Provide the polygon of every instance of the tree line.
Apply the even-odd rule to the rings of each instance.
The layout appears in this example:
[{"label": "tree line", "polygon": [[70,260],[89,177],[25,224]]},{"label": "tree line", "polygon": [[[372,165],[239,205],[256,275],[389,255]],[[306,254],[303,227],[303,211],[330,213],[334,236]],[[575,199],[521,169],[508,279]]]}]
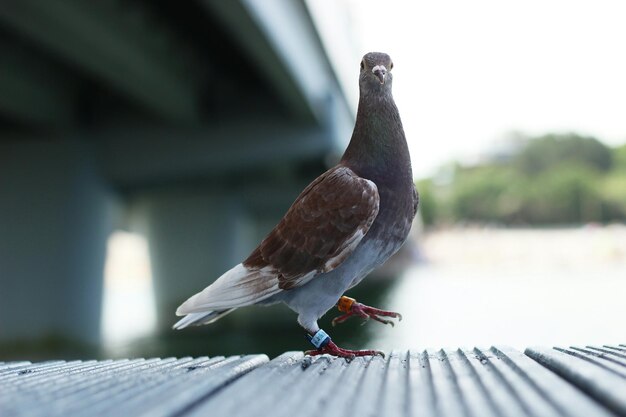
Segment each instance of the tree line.
[{"label": "tree line", "polygon": [[491,157],[478,164],[467,166],[456,162],[440,174],[417,182],[421,202],[420,211],[425,225],[443,225],[463,222],[492,223],[507,225],[547,225],[622,222],[626,220],[626,144],[612,149],[594,138],[571,134],[550,134],[535,138],[519,137],[512,145],[508,151]]}]

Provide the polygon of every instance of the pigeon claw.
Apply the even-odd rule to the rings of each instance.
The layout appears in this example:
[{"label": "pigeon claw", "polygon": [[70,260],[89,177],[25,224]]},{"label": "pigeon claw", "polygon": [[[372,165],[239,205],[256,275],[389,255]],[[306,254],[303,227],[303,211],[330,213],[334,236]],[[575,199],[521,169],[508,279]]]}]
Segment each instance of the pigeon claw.
[{"label": "pigeon claw", "polygon": [[400,322],[403,316],[399,313],[383,310],[367,306],[357,302],[353,302],[349,312],[337,317],[332,320],[332,325],[335,326],[346,321],[351,317],[356,316],[363,318],[365,320],[363,324],[370,319],[380,322],[384,324],[390,324],[393,328],[396,324],[392,321],[383,317],[397,318]]},{"label": "pigeon claw", "polygon": [[323,347],[319,349],[306,351],[304,354],[308,356],[315,356],[319,355],[326,354],[333,356],[345,358],[348,361],[352,361],[355,357],[366,356],[380,356],[384,358],[385,354],[381,351],[375,350],[350,350],[341,348],[337,346],[334,342],[331,341]]}]

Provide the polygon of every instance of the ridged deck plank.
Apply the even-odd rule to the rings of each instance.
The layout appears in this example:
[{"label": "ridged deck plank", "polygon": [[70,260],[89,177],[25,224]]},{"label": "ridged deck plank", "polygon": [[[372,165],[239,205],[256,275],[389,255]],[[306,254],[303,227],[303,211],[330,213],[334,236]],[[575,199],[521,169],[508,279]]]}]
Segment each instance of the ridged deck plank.
[{"label": "ridged deck plank", "polygon": [[603,353],[587,348],[557,348],[551,349],[538,347],[526,349],[525,354],[577,387],[581,391],[607,407],[620,416],[626,416],[626,365],[620,364],[614,360],[620,356],[613,353]]},{"label": "ridged deck plank", "polygon": [[56,361],[38,364],[19,364],[0,376],[0,416],[117,416],[132,415],[167,416],[180,415],[203,399],[244,374],[268,361],[266,355],[251,355],[239,357],[193,358],[137,359],[132,360],[71,362]]},{"label": "ridged deck plank", "polygon": [[595,417],[626,416],[626,345],[559,348],[529,348],[524,353],[505,347],[390,352],[386,358],[372,357],[357,358],[352,361],[326,356],[308,357],[299,352],[287,352],[271,361],[264,355],[222,357],[130,359],[96,361],[0,362],[0,416],[179,416],[245,417],[269,415],[278,417],[341,416],[510,417],[546,417],[550,416]]}]

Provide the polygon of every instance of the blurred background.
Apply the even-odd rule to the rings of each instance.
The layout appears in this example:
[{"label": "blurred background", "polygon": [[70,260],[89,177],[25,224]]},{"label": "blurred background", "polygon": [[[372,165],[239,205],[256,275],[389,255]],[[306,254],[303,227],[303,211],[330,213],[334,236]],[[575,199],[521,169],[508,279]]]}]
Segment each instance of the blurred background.
[{"label": "blurred background", "polygon": [[284,306],[241,309],[210,326],[172,332],[175,307],[248,255],[310,181],[337,161],[350,138],[358,97],[357,73],[361,55],[372,50],[388,52],[394,59],[394,92],[407,134],[421,206],[409,241],[397,256],[348,294],[367,304],[402,312],[405,319],[394,328],[355,321],[331,329],[332,311],[320,323],[343,347],[388,349],[505,344],[520,348],[530,345],[624,343],[626,279],[626,71],[624,5],[616,1],[510,1],[310,0],[193,0],[182,2],[135,0],[4,1],[0,11],[0,359],[26,359],[227,354],[262,352],[271,355],[309,348],[292,312]]}]

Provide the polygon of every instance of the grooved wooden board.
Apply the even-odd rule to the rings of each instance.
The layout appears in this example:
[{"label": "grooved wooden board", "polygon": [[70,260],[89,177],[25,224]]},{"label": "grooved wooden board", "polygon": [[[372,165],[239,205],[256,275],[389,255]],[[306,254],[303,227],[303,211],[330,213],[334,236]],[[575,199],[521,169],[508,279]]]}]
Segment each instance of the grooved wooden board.
[{"label": "grooved wooden board", "polygon": [[287,352],[271,361],[264,355],[222,357],[130,359],[97,361],[0,362],[0,416],[266,416],[487,416],[626,416],[626,345],[610,346],[558,348],[528,348],[524,353],[505,347],[390,352],[386,358],[375,357],[357,358],[351,362],[326,356],[306,357],[300,352]]}]

